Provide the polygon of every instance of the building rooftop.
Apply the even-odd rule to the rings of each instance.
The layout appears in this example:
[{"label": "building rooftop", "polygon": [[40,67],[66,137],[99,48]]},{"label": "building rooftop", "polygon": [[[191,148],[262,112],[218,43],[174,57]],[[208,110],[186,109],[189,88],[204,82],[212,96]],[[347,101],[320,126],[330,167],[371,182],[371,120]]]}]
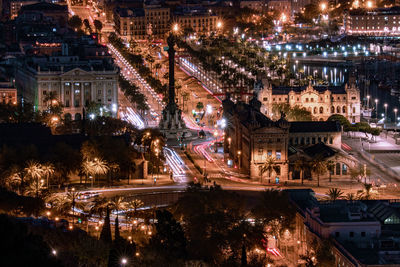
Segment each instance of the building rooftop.
[{"label": "building rooftop", "polygon": [[400,6],[392,6],[394,7],[386,8],[377,8],[369,10],[362,9],[362,8],[352,10],[348,13],[351,15],[393,15],[399,15],[400,13]]},{"label": "building rooftop", "polygon": [[298,121],[294,122],[290,122],[290,126],[289,131],[291,133],[314,132],[341,132],[341,127],[339,123],[335,121]]},{"label": "building rooftop", "polygon": [[[272,94],[275,95],[287,95],[288,93],[292,91],[296,93],[300,93],[305,90],[306,90],[307,86],[279,86],[275,87],[272,87]],[[321,93],[325,92],[327,90],[331,91],[332,94],[346,94],[345,87],[344,85],[340,86],[313,86],[313,88],[317,91]]]},{"label": "building rooftop", "polygon": [[319,158],[323,159],[328,158],[338,153],[336,151],[329,146],[328,146],[323,143],[319,143],[308,147],[304,149],[303,150],[305,154],[312,158]]},{"label": "building rooftop", "polygon": [[21,11],[45,11],[60,12],[64,12],[68,13],[68,6],[66,5],[61,5],[50,3],[45,2],[42,2],[38,3],[29,5],[25,5],[21,7]]},{"label": "building rooftop", "polygon": [[177,6],[174,12],[175,17],[176,16],[214,16],[215,14],[211,12],[208,11],[210,10],[206,8],[201,6]]},{"label": "building rooftop", "polygon": [[145,16],[145,12],[143,8],[117,8],[116,11],[120,17],[143,17]]}]

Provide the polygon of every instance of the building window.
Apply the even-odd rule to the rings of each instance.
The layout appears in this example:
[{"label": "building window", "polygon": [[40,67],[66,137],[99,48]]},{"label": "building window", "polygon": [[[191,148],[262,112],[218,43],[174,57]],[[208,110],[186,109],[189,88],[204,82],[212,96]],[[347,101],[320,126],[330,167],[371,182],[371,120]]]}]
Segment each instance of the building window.
[{"label": "building window", "polygon": [[307,137],[306,139],[306,143],[307,145],[310,144],[310,137]]},{"label": "building window", "polygon": [[335,232],[335,236],[336,238],[340,237],[340,232]]},{"label": "building window", "polygon": [[281,171],[280,166],[276,166],[274,169],[274,170],[276,173],[276,175],[280,175],[281,173]]},{"label": "building window", "polygon": [[333,144],[333,138],[331,136],[329,139],[329,144]]},{"label": "building window", "polygon": [[315,114],[317,114],[317,107],[314,107],[313,112]]},{"label": "building window", "polygon": [[366,232],[361,232],[361,237],[365,237],[366,236]]},{"label": "building window", "polygon": [[353,109],[353,113],[356,113],[356,110],[354,106]]},{"label": "building window", "polygon": [[336,163],[336,175],[340,175],[340,163]]},{"label": "building window", "polygon": [[348,168],[346,164],[342,164],[342,175],[347,175],[347,172]]},{"label": "building window", "polygon": [[316,140],[315,137],[312,137],[312,144],[315,144]]},{"label": "building window", "polygon": [[342,112],[345,113],[346,113],[346,107],[344,105],[342,108]]},{"label": "building window", "polygon": [[272,150],[268,150],[267,152],[267,156],[270,157],[272,156]]},{"label": "building window", "polygon": [[276,152],[276,160],[281,160],[281,152],[282,151],[278,150]]},{"label": "building window", "polygon": [[65,105],[67,108],[68,106],[69,108],[70,104],[69,100],[66,100]]},{"label": "building window", "polygon": [[306,98],[306,102],[309,102],[309,100],[310,99]]},{"label": "building window", "polygon": [[338,105],[336,109],[337,113],[340,113],[340,107]]},{"label": "building window", "polygon": [[350,232],[349,235],[350,238],[354,237],[354,232]]},{"label": "building window", "polygon": [[263,154],[263,149],[264,148],[260,147],[258,149],[258,154],[261,155]]},{"label": "building window", "polygon": [[323,107],[320,107],[320,111],[319,109],[321,115],[322,113],[323,115]]},{"label": "building window", "polygon": [[263,100],[264,101],[268,101],[268,98],[264,97]]}]

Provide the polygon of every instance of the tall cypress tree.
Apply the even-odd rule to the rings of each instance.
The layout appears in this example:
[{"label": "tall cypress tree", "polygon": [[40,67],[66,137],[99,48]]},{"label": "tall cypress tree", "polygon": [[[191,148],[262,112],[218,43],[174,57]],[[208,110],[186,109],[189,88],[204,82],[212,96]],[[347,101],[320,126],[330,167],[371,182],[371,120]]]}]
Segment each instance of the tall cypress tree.
[{"label": "tall cypress tree", "polygon": [[118,215],[115,220],[115,231],[114,240],[117,240],[121,238],[120,236],[119,225]]},{"label": "tall cypress tree", "polygon": [[104,223],[100,236],[100,240],[108,244],[111,244],[112,242],[111,228],[110,223],[110,212],[108,206],[107,209],[107,213],[105,218]]}]

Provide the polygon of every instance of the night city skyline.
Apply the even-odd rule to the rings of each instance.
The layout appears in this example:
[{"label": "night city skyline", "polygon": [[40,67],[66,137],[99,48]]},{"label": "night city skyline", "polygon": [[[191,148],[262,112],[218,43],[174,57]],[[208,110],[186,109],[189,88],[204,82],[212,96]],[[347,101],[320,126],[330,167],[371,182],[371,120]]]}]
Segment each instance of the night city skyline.
[{"label": "night city skyline", "polygon": [[0,206],[0,266],[142,266],[357,267],[400,266],[400,2],[396,0],[317,1],[313,0],[221,0],[210,1],[151,0],[0,0]]}]

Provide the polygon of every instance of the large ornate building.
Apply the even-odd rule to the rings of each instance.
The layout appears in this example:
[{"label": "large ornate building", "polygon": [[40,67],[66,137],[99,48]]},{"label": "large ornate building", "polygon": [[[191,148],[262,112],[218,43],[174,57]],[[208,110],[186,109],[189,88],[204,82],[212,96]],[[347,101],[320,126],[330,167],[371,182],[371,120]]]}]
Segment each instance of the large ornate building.
[{"label": "large ornate building", "polygon": [[388,8],[360,9],[351,10],[344,18],[344,22],[346,33],[353,35],[360,35],[383,36],[400,36],[400,6],[395,6]]},{"label": "large ornate building", "polygon": [[[324,160],[327,159],[334,161],[333,177],[349,176],[350,173],[349,168],[355,167],[356,163],[351,157],[341,150],[341,127],[339,123],[335,121],[323,121],[289,122],[285,119],[283,114],[277,121],[272,120],[260,112],[261,104],[255,97],[248,104],[241,102],[233,103],[228,96],[223,102],[224,111],[223,116],[226,120],[224,148],[225,152],[225,159],[230,166],[230,162],[239,169],[241,173],[246,174],[252,179],[261,179],[260,166],[264,165],[268,158],[273,158],[274,164],[274,171],[268,175],[273,182],[278,181],[284,181],[299,178],[299,174],[294,169],[294,163],[299,157],[311,160],[318,157]],[[311,173],[305,173],[306,178],[311,177]]]},{"label": "large ornate building", "polygon": [[115,29],[122,39],[129,41],[130,39],[141,40],[148,39],[148,36],[158,39],[163,39],[165,35],[170,29],[170,8],[159,5],[153,5],[149,6],[145,6],[142,8],[123,8],[117,7],[114,12],[114,17]]},{"label": "large ornate building", "polygon": [[266,161],[267,157],[274,157],[276,165],[275,171],[277,176],[286,180],[288,179],[288,157],[289,123],[283,118],[277,121],[273,121],[260,112],[261,103],[257,99],[253,98],[249,104],[241,102],[234,104],[229,96],[223,101],[224,117],[227,121],[227,126],[225,130],[225,147],[228,152],[228,158],[233,159],[241,172],[248,174],[252,177],[260,177],[259,167]]},{"label": "large ornate building", "polygon": [[359,90],[354,84],[339,86],[313,86],[311,85],[299,87],[274,87],[270,84],[268,84],[259,92],[259,99],[262,103],[261,112],[272,118],[278,114],[274,114],[274,105],[279,104],[288,104],[292,107],[297,106],[304,108],[311,112],[314,120],[323,121],[327,120],[332,114],[339,114],[344,116],[351,122],[360,122],[360,94]]},{"label": "large ornate building", "polygon": [[39,110],[44,110],[47,106],[46,96],[53,92],[56,96],[58,102],[63,104],[65,118],[78,120],[82,118],[84,109],[92,102],[96,103],[111,111],[112,116],[117,116],[118,102],[118,78],[119,70],[115,67],[110,58],[85,59],[78,56],[72,56],[68,54],[68,46],[63,44],[62,54],[57,56],[35,56],[26,59],[17,70],[16,80],[19,96],[25,100],[33,103],[35,108]]}]

